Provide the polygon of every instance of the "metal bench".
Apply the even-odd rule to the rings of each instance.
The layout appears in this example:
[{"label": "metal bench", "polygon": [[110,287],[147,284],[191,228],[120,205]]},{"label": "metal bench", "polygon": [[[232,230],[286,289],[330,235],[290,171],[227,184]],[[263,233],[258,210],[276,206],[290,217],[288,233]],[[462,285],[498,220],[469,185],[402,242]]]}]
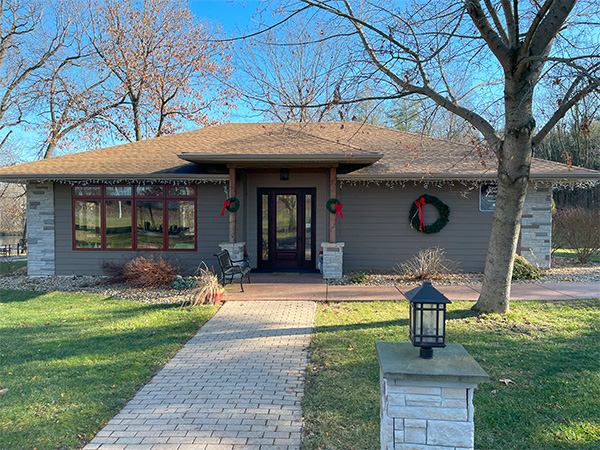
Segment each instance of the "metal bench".
[{"label": "metal bench", "polygon": [[[221,283],[224,287],[228,282],[233,283],[234,275],[240,275],[240,281],[241,291],[244,292],[243,283],[244,276],[246,276],[249,283],[251,283],[250,276],[249,276],[251,269],[248,259],[238,260],[232,260],[228,251],[227,250],[223,250],[213,255],[217,257],[221,271]],[[243,263],[240,265],[236,265],[233,263]]]}]

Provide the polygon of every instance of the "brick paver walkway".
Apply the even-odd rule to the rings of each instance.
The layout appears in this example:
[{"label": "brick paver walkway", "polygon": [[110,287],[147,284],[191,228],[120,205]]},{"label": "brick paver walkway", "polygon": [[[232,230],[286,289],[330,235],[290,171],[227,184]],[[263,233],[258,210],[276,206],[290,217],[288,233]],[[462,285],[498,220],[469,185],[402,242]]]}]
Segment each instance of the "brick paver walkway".
[{"label": "brick paver walkway", "polygon": [[308,350],[315,307],[314,302],[228,302],[126,406],[85,448],[105,450],[299,450],[301,439],[302,412],[301,403],[304,387],[304,372],[308,359]]}]

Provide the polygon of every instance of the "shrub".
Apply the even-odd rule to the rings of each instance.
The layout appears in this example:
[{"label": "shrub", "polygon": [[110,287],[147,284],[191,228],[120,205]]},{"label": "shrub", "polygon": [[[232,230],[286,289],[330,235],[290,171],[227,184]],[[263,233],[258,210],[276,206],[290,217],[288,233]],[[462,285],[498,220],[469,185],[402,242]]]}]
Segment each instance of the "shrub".
[{"label": "shrub", "polygon": [[448,259],[444,250],[440,248],[435,247],[422,250],[405,262],[398,265],[396,271],[406,278],[412,280],[418,280],[435,279],[447,274],[458,271],[458,263]]},{"label": "shrub", "polygon": [[355,273],[351,278],[351,282],[353,283],[360,284],[364,284],[368,282],[368,280],[365,274],[361,272],[357,272],[359,273]]},{"label": "shrub", "polygon": [[175,279],[178,268],[172,265],[168,264],[162,256],[156,257],[152,256],[148,258],[141,256],[131,260],[124,265],[123,274],[127,281],[139,287],[156,287],[170,285]]},{"label": "shrub", "polygon": [[512,277],[513,280],[538,279],[542,277],[544,273],[542,269],[533,265],[522,256],[518,255],[515,255]]},{"label": "shrub", "polygon": [[[592,210],[578,207],[558,211],[553,217],[553,240],[558,239],[562,241],[573,250],[576,255],[579,262],[583,263],[587,263],[594,254],[600,251],[600,212],[597,210]],[[556,238],[554,234],[556,231]]]},{"label": "shrub", "polygon": [[175,280],[171,285],[172,288],[180,290],[191,289],[199,287],[199,282],[197,278],[192,276],[184,277],[180,275],[176,275]]},{"label": "shrub", "polygon": [[555,218],[557,216],[553,216],[552,222],[551,241],[551,255],[553,255],[556,251],[564,248],[567,244],[566,237],[561,227]]},{"label": "shrub", "polygon": [[123,283],[127,281],[127,280],[124,274],[124,264],[117,263],[104,261],[101,266],[104,273],[108,276],[107,283]]}]

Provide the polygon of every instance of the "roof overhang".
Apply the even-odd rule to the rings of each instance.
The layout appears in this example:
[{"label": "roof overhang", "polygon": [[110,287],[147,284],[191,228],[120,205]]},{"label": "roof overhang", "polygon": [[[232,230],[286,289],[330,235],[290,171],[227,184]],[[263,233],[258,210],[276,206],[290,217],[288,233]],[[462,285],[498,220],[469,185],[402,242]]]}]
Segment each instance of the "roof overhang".
[{"label": "roof overhang", "polygon": [[380,160],[385,155],[378,153],[312,154],[216,154],[184,152],[177,155],[183,160],[199,164],[211,165],[218,164],[225,164],[230,167],[243,168],[288,168],[292,167],[301,168],[318,168],[337,167],[343,165],[347,165],[356,166],[354,170],[370,165]]}]

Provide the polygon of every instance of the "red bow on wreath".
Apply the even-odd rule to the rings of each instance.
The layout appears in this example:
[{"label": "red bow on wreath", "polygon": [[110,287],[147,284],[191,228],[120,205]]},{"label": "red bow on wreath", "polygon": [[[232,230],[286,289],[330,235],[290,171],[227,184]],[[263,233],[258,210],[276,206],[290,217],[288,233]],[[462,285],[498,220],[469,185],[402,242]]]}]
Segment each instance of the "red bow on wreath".
[{"label": "red bow on wreath", "polygon": [[229,200],[225,200],[224,202],[224,206],[222,211],[221,216],[224,216],[226,208],[231,205],[232,202]]},{"label": "red bow on wreath", "polygon": [[338,216],[339,213],[339,215],[342,220],[344,219],[342,211],[343,207],[343,204],[337,203],[335,205],[336,216],[336,220]]},{"label": "red bow on wreath", "polygon": [[416,207],[417,205],[419,217],[420,229],[421,233],[424,230],[425,226],[424,215],[424,211],[423,207],[425,203],[425,200],[422,196],[421,198],[416,201],[415,202]]}]

